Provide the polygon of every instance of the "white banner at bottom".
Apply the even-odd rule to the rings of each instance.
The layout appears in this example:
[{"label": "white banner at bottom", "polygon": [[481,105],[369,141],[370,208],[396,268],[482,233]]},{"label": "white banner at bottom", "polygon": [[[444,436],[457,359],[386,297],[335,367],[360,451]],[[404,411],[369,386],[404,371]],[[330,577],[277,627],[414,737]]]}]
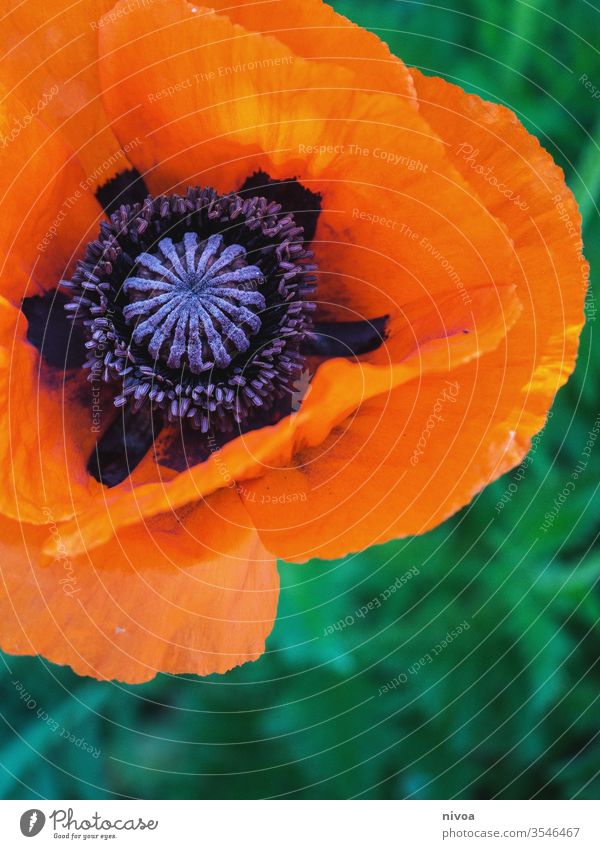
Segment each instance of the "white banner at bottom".
[{"label": "white banner at bottom", "polygon": [[440,847],[495,847],[509,849],[553,847],[557,849],[598,849],[600,845],[600,803],[592,801],[267,801],[37,801],[0,801],[0,847],[82,845],[111,845],[124,847],[194,847],[260,849],[317,849],[340,846],[346,849],[364,849],[380,841],[388,848],[433,849]]}]

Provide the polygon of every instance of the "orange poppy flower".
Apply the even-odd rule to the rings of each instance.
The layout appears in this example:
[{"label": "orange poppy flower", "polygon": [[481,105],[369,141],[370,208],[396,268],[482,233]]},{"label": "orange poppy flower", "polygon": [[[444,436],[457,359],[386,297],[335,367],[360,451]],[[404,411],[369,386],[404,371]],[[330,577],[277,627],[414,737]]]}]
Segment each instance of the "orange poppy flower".
[{"label": "orange poppy flower", "polygon": [[301,563],[313,557],[335,558],[385,540],[429,530],[469,502],[484,486],[520,462],[575,363],[587,279],[577,207],[558,167],[509,110],[406,67],[380,41],[317,0],[191,4],[181,0],[122,0],[118,2],[48,0],[42,5],[17,3],[3,20],[4,84],[0,139],[2,279],[0,321],[2,352],[0,449],[6,477],[0,496],[2,554],[1,645],[9,653],[36,654],[95,678],[139,682],[162,672],[219,673],[261,655],[276,613],[278,586],[275,558]]}]

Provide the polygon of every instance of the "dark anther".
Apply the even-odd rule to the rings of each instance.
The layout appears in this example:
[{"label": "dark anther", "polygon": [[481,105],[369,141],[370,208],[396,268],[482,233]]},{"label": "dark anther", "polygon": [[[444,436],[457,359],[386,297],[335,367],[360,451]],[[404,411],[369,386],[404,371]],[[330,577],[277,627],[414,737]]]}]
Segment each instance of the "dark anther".
[{"label": "dark anther", "polygon": [[265,197],[270,201],[279,203],[283,208],[292,212],[297,225],[303,227],[305,243],[309,243],[313,240],[322,206],[322,196],[309,190],[294,177],[280,181],[272,180],[269,175],[259,170],[246,179],[239,192],[242,197],[259,194]]},{"label": "dark anther", "polygon": [[377,349],[385,340],[388,315],[368,320],[345,322],[323,322],[314,324],[312,330],[306,334],[302,343],[301,350],[305,355],[314,355],[324,357],[346,357],[362,355]]},{"label": "dark anther", "polygon": [[95,195],[108,216],[118,209],[120,205],[125,204],[131,205],[137,202],[142,203],[149,193],[140,173],[135,168],[122,171],[97,188]]},{"label": "dark anther", "polygon": [[82,366],[86,358],[86,352],[82,328],[69,321],[65,309],[67,299],[64,293],[55,290],[40,296],[31,296],[23,299],[21,308],[28,321],[27,340],[36,347],[45,361],[50,365],[62,369],[69,369]]},{"label": "dark anther", "polygon": [[129,408],[122,408],[114,421],[98,441],[89,458],[87,468],[89,473],[98,481],[109,487],[115,486],[127,478],[148,452],[162,426],[161,416],[155,412],[151,414],[147,408],[136,413]]}]

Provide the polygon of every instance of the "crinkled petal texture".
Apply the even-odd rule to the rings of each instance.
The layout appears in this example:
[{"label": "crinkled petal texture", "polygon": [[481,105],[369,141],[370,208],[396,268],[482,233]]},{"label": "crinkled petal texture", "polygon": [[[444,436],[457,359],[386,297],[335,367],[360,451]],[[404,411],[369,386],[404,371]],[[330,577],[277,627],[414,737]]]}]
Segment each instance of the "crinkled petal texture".
[{"label": "crinkled petal texture", "polygon": [[0,297],[0,461],[5,474],[0,494],[0,512],[11,519],[38,524],[46,524],[48,510],[56,521],[71,518],[77,510],[89,506],[95,494],[100,496],[102,488],[87,472],[86,463],[97,438],[91,426],[90,404],[84,403],[90,394],[89,385],[80,371],[62,374],[44,363],[35,348],[26,341],[27,321],[23,313]]},{"label": "crinkled petal texture", "polygon": [[[279,578],[273,557],[265,550],[254,530],[247,528],[243,508],[232,489],[221,491],[211,502],[191,509],[183,524],[175,517],[164,517],[122,532],[107,545],[73,559],[63,552],[60,529],[48,512],[48,525],[37,527],[4,520],[0,523],[1,556],[0,609],[2,613],[2,645],[5,651],[21,654],[41,654],[55,663],[68,664],[79,674],[134,683],[150,680],[157,672],[206,674],[225,671],[261,655],[276,614]],[[40,549],[50,530],[56,556],[51,566],[40,566]]]},{"label": "crinkled petal texture", "polygon": [[[375,352],[319,363],[299,411],[273,425],[238,437],[204,462],[177,474],[160,467],[149,454],[130,479],[109,490],[89,480],[84,464],[93,444],[80,407],[86,392],[75,374],[53,386],[15,313],[21,292],[52,289],[100,214],[88,190],[77,199],[78,215],[53,213],[81,183],[81,165],[54,131],[47,141],[40,121],[27,140],[31,178],[48,199],[26,217],[21,237],[0,231],[13,272],[3,275],[1,390],[9,411],[0,448],[13,465],[13,482],[0,499],[0,510],[6,518],[5,608],[10,651],[39,652],[88,674],[138,682],[156,671],[221,671],[260,654],[275,613],[277,587],[272,558],[336,557],[394,537],[426,531],[469,502],[480,489],[521,460],[575,361],[588,270],[581,254],[579,213],[559,169],[509,111],[405,68],[375,36],[358,28],[317,0],[225,3],[208,8],[176,0],[121,1],[94,24],[95,43],[84,33],[87,70],[73,69],[91,104],[82,123],[65,122],[69,142],[88,157],[83,173],[117,144],[155,192],[172,192],[198,182],[224,192],[236,190],[257,170],[278,181],[295,177],[320,198],[321,212],[312,246],[319,266],[318,319],[335,322],[388,316],[386,341]],[[15,411],[21,406],[38,431],[19,440]],[[38,150],[52,154],[50,178],[44,186],[44,161]],[[66,67],[49,58],[46,66],[60,77]],[[22,214],[24,199],[15,194],[15,211]],[[53,417],[63,425],[58,436],[50,427]],[[11,175],[4,196],[12,197]]]},{"label": "crinkled petal texture", "polygon": [[[481,488],[520,462],[530,446],[531,437],[540,430],[556,393],[575,366],[589,268],[581,253],[580,215],[560,169],[508,109],[483,101],[440,79],[429,79],[414,71],[420,111],[447,145],[447,156],[491,213],[503,224],[513,244],[511,274],[523,310],[499,346],[442,377],[427,375],[368,402],[341,434],[333,434],[316,449],[301,452],[287,471],[268,474],[247,488],[247,505],[268,546],[281,557],[300,561],[312,556],[330,557],[393,537],[427,531],[467,503]],[[269,499],[282,505],[274,519],[263,506]],[[286,493],[301,493],[293,507],[287,507]],[[487,257],[496,270],[498,256]],[[427,237],[435,244],[439,236],[435,233]]]},{"label": "crinkled petal texture", "polygon": [[103,110],[99,85],[97,40],[101,19],[113,6],[113,0],[46,0],[42,3],[8,0],[3,5],[2,25],[0,29],[0,48],[3,59],[3,82],[21,101],[20,108],[14,108],[8,134],[20,132],[19,127],[29,120],[28,116],[35,116],[66,139],[81,161],[86,186],[94,187],[128,166],[126,152],[121,149]]},{"label": "crinkled petal texture", "polygon": [[85,173],[73,150],[61,136],[51,132],[39,118],[27,113],[23,104],[12,94],[0,88],[0,199],[3,211],[0,221],[0,294],[19,306],[22,298],[52,289],[72,265],[86,243],[93,235],[102,211],[86,184]]},{"label": "crinkled petal texture", "polygon": [[[47,292],[52,300],[58,282],[66,276],[88,240],[95,234],[102,211],[91,190],[82,187],[86,175],[72,149],[60,135],[53,133],[36,117],[0,149],[0,199],[3,211],[0,221],[1,286],[0,290],[0,455],[6,477],[0,496],[0,511],[10,518],[35,523],[45,523],[43,509],[50,508],[56,521],[68,518],[87,505],[101,489],[86,471],[86,461],[96,439],[91,429],[90,390],[81,371],[76,374],[48,368],[28,340],[28,323],[20,309],[24,297],[38,297]],[[7,134],[15,124],[11,116],[22,107],[11,94],[6,96],[0,115],[0,126]],[[51,332],[50,328],[41,327],[42,338]]]}]

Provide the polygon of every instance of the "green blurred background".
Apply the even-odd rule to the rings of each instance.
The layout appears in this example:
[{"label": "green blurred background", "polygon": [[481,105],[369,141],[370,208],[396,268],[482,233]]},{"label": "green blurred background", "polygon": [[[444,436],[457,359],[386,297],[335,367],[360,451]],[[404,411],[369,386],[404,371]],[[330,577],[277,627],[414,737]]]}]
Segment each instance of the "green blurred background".
[{"label": "green blurred background", "polygon": [[[96,683],[36,658],[0,657],[2,683],[0,768],[0,797],[9,798],[481,798],[598,798],[600,790],[600,556],[598,545],[600,444],[595,445],[586,469],[547,533],[539,529],[576,465],[600,410],[600,365],[594,307],[590,297],[577,372],[555,403],[554,414],[521,471],[505,476],[454,519],[426,536],[392,543],[339,562],[314,562],[307,566],[281,565],[282,590],[279,616],[264,659],[226,675],[207,678],[158,676],[152,683],[138,687]],[[580,203],[593,288],[599,298],[600,240],[597,204],[600,184],[600,103],[580,81],[582,74],[600,88],[600,54],[591,41],[600,30],[600,10],[587,0],[453,0],[452,9],[416,0],[340,0],[335,7],[362,25],[374,30],[408,63],[510,106],[560,163]],[[56,722],[97,749],[97,756],[68,743],[24,705],[11,681],[17,679]],[[412,578],[381,607],[359,617],[355,612],[412,569]],[[433,648],[464,621],[469,625],[434,656]],[[330,626],[349,616],[353,625],[334,631]],[[385,684],[400,677],[402,682],[382,693]]]}]

